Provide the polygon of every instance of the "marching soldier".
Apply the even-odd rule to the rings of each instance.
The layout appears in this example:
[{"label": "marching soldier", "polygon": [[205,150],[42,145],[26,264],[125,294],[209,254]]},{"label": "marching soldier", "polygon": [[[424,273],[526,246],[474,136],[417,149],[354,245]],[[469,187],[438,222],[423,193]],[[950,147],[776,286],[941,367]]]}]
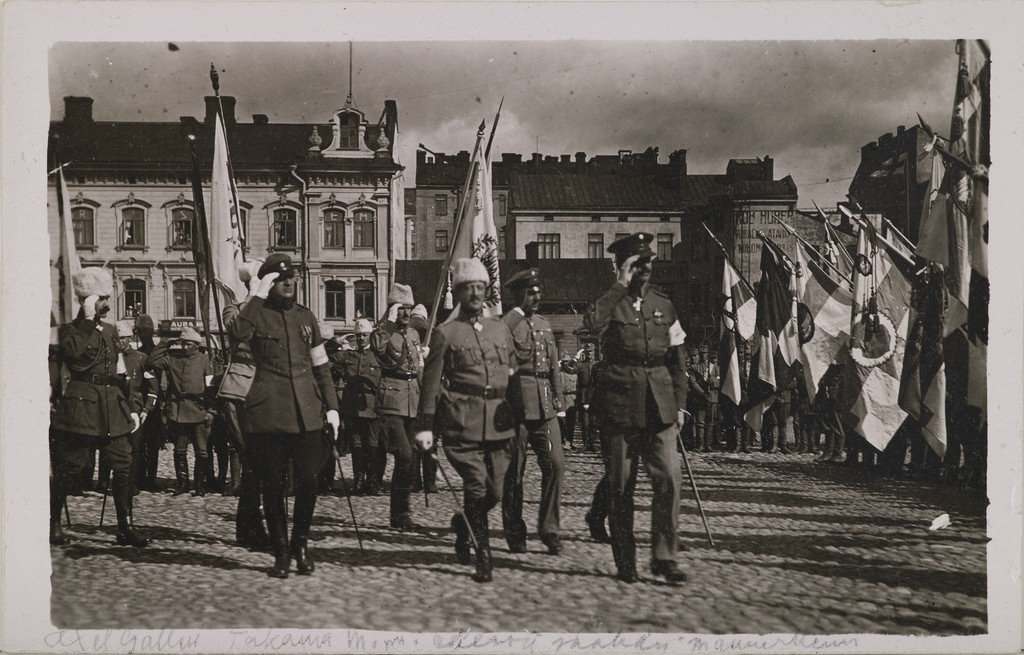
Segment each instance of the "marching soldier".
[{"label": "marching soldier", "polygon": [[81,303],[81,310],[73,322],[62,326],[59,332],[60,360],[70,369],[71,379],[52,419],[54,437],[53,476],[51,483],[49,541],[55,545],[65,545],[70,542],[61,529],[61,511],[85,464],[90,445],[94,444],[109,456],[113,473],[113,493],[118,529],[116,541],[119,545],[145,547],[150,541],[136,532],[132,523],[131,447],[127,436],[140,428],[140,396],[129,389],[123,357],[119,355],[116,327],[100,321],[110,310],[109,299],[113,292],[113,283],[109,271],[98,267],[87,267],[74,274],[72,279],[73,291]]},{"label": "marching soldier", "polygon": [[193,328],[186,326],[179,337],[163,339],[149,356],[147,366],[159,371],[166,383],[167,391],[163,407],[166,419],[168,436],[174,443],[174,465],[177,484],[174,493],[180,495],[189,491],[188,446],[192,444],[194,459],[194,496],[205,496],[205,484],[209,466],[208,441],[214,414],[205,407],[205,392],[214,374],[214,368],[207,355],[199,351],[201,337]]},{"label": "marching soldier", "polygon": [[352,441],[352,452],[355,492],[378,496],[380,492],[376,455],[379,445],[381,428],[378,413],[378,394],[382,379],[382,371],[376,356],[369,347],[369,339],[374,327],[367,319],[356,319],[355,330],[356,349],[340,350],[329,356],[334,370],[339,374],[340,413]]},{"label": "marching soldier", "polygon": [[389,451],[394,455],[394,469],[391,482],[390,507],[390,526],[400,531],[410,531],[419,528],[411,519],[410,504],[411,489],[417,461],[411,434],[420,398],[420,379],[422,370],[417,331],[407,328],[414,303],[411,286],[394,283],[388,295],[388,312],[384,320],[370,336],[370,345],[379,362],[383,373],[380,388],[380,412],[382,416],[383,432]]},{"label": "marching soldier", "polygon": [[548,320],[536,313],[541,297],[541,288],[537,269],[531,268],[512,277],[506,284],[514,293],[515,307],[503,316],[502,320],[512,333],[518,369],[510,381],[508,397],[516,413],[517,434],[514,440],[506,479],[502,504],[503,526],[510,551],[516,553],[526,552],[527,527],[523,517],[523,480],[528,444],[535,454],[542,472],[541,496],[538,520],[538,534],[552,556],[562,553],[559,535],[559,507],[564,475],[564,457],[558,416],[564,416],[563,392],[558,367],[556,343]]},{"label": "marching soldier", "polygon": [[594,358],[594,345],[588,341],[583,347],[576,360],[573,361],[569,371],[577,375],[576,416],[577,422],[580,426],[583,446],[586,450],[592,452],[597,450],[597,446],[594,442],[594,432],[592,424],[590,410],[593,393],[593,376],[595,363]]},{"label": "marching soldier", "polygon": [[[262,482],[264,506],[275,562],[268,574],[276,578],[288,578],[292,557],[300,575],[312,574],[315,566],[308,547],[308,537],[317,499],[317,475],[327,461],[332,440],[337,438],[339,425],[338,400],[318,322],[310,310],[295,302],[295,272],[288,254],[274,252],[259,269],[255,289],[229,329],[231,338],[249,344],[255,363],[255,376],[239,414],[240,429],[245,436],[246,449]],[[290,459],[293,464],[295,488],[292,535],[289,541],[284,492],[284,473]]]},{"label": "marching soldier", "polygon": [[683,346],[685,336],[669,298],[648,285],[654,253],[650,247],[653,235],[640,232],[614,242],[607,250],[615,255],[617,280],[585,316],[585,325],[600,337],[606,364],[598,380],[594,398],[608,455],[608,476],[610,480],[609,519],[613,554],[620,581],[631,583],[638,580],[633,529],[635,488],[639,457],[646,459],[653,489],[651,528],[651,572],[673,583],[687,579],[676,563],[680,476],[679,455],[675,441],[685,416],[687,385]]},{"label": "marching soldier", "polygon": [[[436,430],[449,461],[463,479],[464,513],[477,544],[475,582],[487,582],[493,578],[488,532],[488,512],[502,499],[504,482],[509,463],[515,424],[513,411],[506,399],[510,376],[514,371],[512,336],[505,323],[482,315],[489,275],[483,264],[477,258],[461,258],[452,263],[452,279],[460,310],[457,318],[435,328],[426,360],[415,440],[422,452],[433,447]],[[458,560],[467,565],[470,561],[470,537],[461,517],[455,516],[452,523],[456,536],[455,552]]]}]

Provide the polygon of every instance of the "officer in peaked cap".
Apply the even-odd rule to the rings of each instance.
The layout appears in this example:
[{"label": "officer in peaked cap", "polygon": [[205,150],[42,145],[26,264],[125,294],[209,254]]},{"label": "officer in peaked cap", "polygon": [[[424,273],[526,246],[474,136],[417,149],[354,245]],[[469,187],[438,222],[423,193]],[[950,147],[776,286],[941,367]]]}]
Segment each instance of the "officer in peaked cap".
[{"label": "officer in peaked cap", "polygon": [[508,398],[516,414],[517,427],[505,480],[502,510],[505,537],[512,552],[526,552],[527,527],[523,519],[523,480],[528,444],[535,453],[542,473],[541,496],[538,518],[538,534],[551,555],[558,555],[561,551],[559,532],[559,506],[564,473],[564,455],[558,416],[564,416],[565,411],[561,380],[558,371],[558,350],[549,321],[537,313],[542,291],[537,268],[531,268],[515,275],[505,284],[513,291],[515,306],[501,318],[513,335],[514,353],[518,367],[509,382]]},{"label": "officer in peaked cap", "polygon": [[258,271],[258,278],[262,279],[269,273],[278,273],[278,278],[281,279],[295,276],[295,270],[290,256],[285,253],[272,253],[264,262]]},{"label": "officer in peaked cap", "polygon": [[676,440],[686,412],[687,378],[683,348],[685,336],[671,302],[664,294],[649,285],[654,254],[650,247],[652,235],[640,232],[615,242],[607,250],[615,254],[616,282],[585,314],[585,326],[599,336],[606,363],[597,379],[593,403],[598,412],[610,490],[608,507],[612,550],[620,581],[632,583],[638,580],[634,523],[634,493],[640,456],[646,460],[653,487],[651,551],[651,572],[673,583],[687,579],[677,565],[680,470]]}]

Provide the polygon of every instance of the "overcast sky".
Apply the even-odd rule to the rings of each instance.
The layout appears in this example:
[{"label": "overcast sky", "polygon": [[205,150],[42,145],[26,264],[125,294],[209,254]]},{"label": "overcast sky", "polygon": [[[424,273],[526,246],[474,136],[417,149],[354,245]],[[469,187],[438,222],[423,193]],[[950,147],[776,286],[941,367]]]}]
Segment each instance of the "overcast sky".
[{"label": "overcast sky", "polygon": [[[355,104],[372,121],[378,120],[385,99],[396,99],[399,113],[399,157],[413,174],[416,143],[448,153],[471,149],[480,120],[492,121],[502,95],[505,101],[495,140],[497,152],[595,155],[658,147],[664,163],[672,150],[686,148],[691,174],[723,174],[729,158],[774,157],[776,178],[791,174],[799,186],[799,206],[832,205],[844,197],[859,161],[860,148],[900,125],[913,126],[918,112],[941,133],[948,133],[957,63],[953,40],[665,42],[565,40],[561,41],[354,42],[352,90]],[[349,83],[349,43],[221,43],[176,41],[173,48],[166,41],[145,43],[56,43],[49,54],[51,119],[63,118],[63,95],[93,96],[95,120],[175,121],[182,115],[204,116],[203,96],[212,94],[208,73],[211,61],[221,71],[221,94],[236,96],[238,120],[250,121],[253,113],[267,114],[272,122],[326,121],[345,101]]]}]

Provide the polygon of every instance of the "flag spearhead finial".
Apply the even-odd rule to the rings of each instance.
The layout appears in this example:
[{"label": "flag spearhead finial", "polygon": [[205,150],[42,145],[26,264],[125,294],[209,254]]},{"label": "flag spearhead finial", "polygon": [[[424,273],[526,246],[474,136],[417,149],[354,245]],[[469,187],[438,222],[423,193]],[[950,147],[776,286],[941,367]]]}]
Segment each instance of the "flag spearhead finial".
[{"label": "flag spearhead finial", "polygon": [[211,63],[210,72],[210,78],[215,92],[219,92],[219,75],[213,63]]}]

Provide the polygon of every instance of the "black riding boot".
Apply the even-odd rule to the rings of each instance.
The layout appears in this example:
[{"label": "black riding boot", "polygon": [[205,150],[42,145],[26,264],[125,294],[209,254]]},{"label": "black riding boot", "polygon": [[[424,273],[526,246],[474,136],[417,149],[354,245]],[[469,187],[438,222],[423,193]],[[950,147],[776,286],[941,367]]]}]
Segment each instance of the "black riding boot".
[{"label": "black riding boot", "polygon": [[201,497],[205,495],[206,491],[205,485],[207,476],[210,471],[210,465],[211,461],[209,457],[197,457],[194,464],[194,491],[193,495],[197,497]]},{"label": "black riding boot", "polygon": [[116,540],[118,545],[125,546],[144,547],[151,543],[149,539],[137,534],[132,525],[132,510],[133,500],[130,476],[127,472],[122,473],[116,472],[113,479],[113,496],[117,518],[118,530]]},{"label": "black riding boot", "polygon": [[176,487],[173,493],[176,495],[187,494],[190,488],[189,482],[188,459],[186,453],[181,453],[175,452],[173,457],[176,480]]},{"label": "black riding boot", "polygon": [[433,453],[429,451],[422,453],[422,466],[423,488],[427,493],[437,493],[436,478],[438,465]]},{"label": "black riding boot", "polygon": [[280,507],[270,508],[275,503],[268,503],[266,507],[266,518],[269,535],[275,558],[274,565],[268,573],[269,577],[282,578],[287,578],[289,571],[291,560],[287,530],[287,518],[284,512],[279,511]]},{"label": "black riding boot", "polygon": [[490,582],[492,578],[492,563],[489,540],[488,510],[484,501],[479,501],[467,509],[467,515],[470,521],[477,544],[476,557],[476,568],[472,577],[475,582]]},{"label": "black riding boot", "polygon": [[66,501],[67,491],[69,486],[68,481],[59,476],[54,476],[50,485],[50,519],[49,542],[53,545],[65,545],[69,544],[71,540],[63,533],[61,522],[61,514]]},{"label": "black riding boot", "polygon": [[237,451],[232,450],[229,456],[229,466],[231,485],[226,494],[230,496],[239,496],[241,489],[242,468],[240,455]]}]

